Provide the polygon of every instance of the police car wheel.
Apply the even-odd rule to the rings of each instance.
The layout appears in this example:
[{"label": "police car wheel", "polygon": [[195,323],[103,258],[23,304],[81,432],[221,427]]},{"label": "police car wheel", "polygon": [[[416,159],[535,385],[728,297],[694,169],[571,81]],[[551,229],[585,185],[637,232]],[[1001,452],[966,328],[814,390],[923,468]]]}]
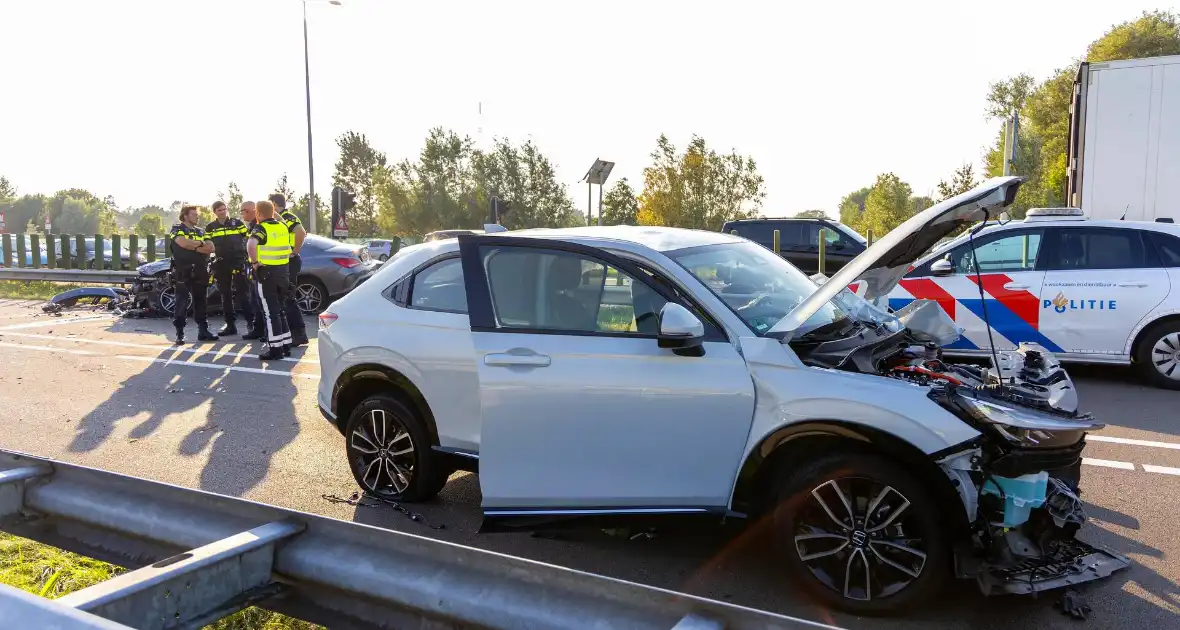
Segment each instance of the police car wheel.
[{"label": "police car wheel", "polygon": [[347,456],[354,478],[363,491],[369,494],[395,500],[411,502],[428,500],[438,494],[447,481],[448,473],[431,448],[430,434],[421,418],[402,402],[389,395],[379,394],[365,399],[350,415],[345,431]]},{"label": "police car wheel", "polygon": [[770,518],[776,545],[790,576],[813,597],[828,606],[859,615],[885,615],[905,612],[910,607],[930,600],[947,577],[951,563],[950,535],[933,493],[906,469],[881,456],[846,451],[785,468],[771,496],[775,506]]},{"label": "police car wheel", "polygon": [[1154,386],[1167,389],[1180,390],[1180,321],[1171,320],[1159,323],[1146,330],[1140,339],[1134,358],[1136,366],[1145,379]]}]

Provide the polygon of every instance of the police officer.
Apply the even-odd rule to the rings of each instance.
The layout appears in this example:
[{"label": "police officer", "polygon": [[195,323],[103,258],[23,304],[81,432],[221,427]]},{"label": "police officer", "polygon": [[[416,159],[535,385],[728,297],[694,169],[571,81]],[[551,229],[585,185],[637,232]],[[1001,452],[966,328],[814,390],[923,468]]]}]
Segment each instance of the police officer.
[{"label": "police officer", "polygon": [[264,351],[258,356],[262,360],[277,360],[290,355],[292,334],[287,325],[282,306],[290,289],[288,262],[292,254],[290,233],[284,224],[276,219],[274,204],[269,201],[261,201],[256,204],[258,223],[251,233],[247,245],[249,260],[256,279],[256,286],[262,300],[262,307],[266,320],[266,335],[264,339]]},{"label": "police officer", "polygon": [[219,332],[218,336],[237,335],[235,304],[239,306],[245,315],[249,332],[253,330],[253,312],[249,282],[246,277],[246,247],[247,227],[241,219],[228,217],[228,208],[223,201],[215,201],[212,207],[216,219],[205,227],[205,237],[213,243],[215,250],[215,257],[212,264],[213,273],[222,302],[225,325]]},{"label": "police officer", "polygon": [[[248,263],[246,269],[248,277],[249,290],[248,294],[252,305],[252,320],[249,332],[241,337],[245,340],[261,339],[265,334],[266,326],[262,306],[261,297],[256,287],[256,280],[254,273]],[[241,218],[247,229],[247,236],[252,233],[258,224],[254,201],[244,201],[240,206]]]},{"label": "police officer", "polygon": [[198,207],[194,205],[184,205],[180,213],[180,223],[174,225],[169,232],[172,254],[172,278],[176,297],[173,322],[176,330],[175,345],[184,344],[184,329],[190,302],[199,328],[197,341],[218,341],[218,337],[209,332],[206,316],[206,292],[209,284],[208,259],[214,248],[213,243],[208,240],[201,229],[196,227]]},{"label": "police officer", "polygon": [[290,290],[285,305],[286,318],[292,337],[292,346],[306,346],[309,342],[306,332],[306,325],[301,312],[295,300],[298,275],[301,270],[301,261],[300,252],[306,237],[306,232],[299,218],[293,213],[286,209],[286,200],[281,194],[275,193],[269,196],[269,201],[274,205],[277,219],[286,226],[290,234],[290,243],[292,250],[292,255],[288,265]]}]

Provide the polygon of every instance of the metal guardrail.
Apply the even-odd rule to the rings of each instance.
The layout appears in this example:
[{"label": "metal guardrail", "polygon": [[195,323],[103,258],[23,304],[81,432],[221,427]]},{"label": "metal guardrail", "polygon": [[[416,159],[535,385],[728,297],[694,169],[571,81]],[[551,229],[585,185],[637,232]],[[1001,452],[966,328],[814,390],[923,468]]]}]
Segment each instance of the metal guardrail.
[{"label": "metal guardrail", "polygon": [[52,269],[1,268],[0,273],[0,280],[35,281],[68,282],[102,284],[128,284],[137,275],[135,271],[94,271],[88,270]]},{"label": "metal guardrail", "polygon": [[831,626],[417,536],[318,516],[8,451],[0,450],[0,529],[50,545],[120,565],[140,568],[53,601],[0,587],[0,627],[128,629],[196,628],[253,604],[334,628],[459,628],[530,629],[603,628],[701,630],[782,630]]}]

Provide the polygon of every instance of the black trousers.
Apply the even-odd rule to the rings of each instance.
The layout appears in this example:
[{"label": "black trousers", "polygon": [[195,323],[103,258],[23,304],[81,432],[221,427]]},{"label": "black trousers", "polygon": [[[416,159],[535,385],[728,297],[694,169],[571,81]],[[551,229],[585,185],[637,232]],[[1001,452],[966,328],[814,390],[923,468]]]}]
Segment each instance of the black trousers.
[{"label": "black trousers", "polygon": [[290,288],[288,297],[285,303],[286,318],[289,329],[294,333],[304,336],[306,336],[306,325],[301,312],[295,300],[298,283],[297,277],[301,270],[301,259],[299,255],[295,255],[290,258],[288,263],[289,283]]},{"label": "black trousers", "polygon": [[218,290],[221,295],[224,319],[227,324],[233,324],[236,320],[236,311],[241,309],[247,321],[254,324],[252,290],[246,274],[245,259],[234,259],[230,258],[213,261],[214,277]]},{"label": "black trousers", "polygon": [[256,289],[261,301],[265,324],[264,344],[268,347],[280,348],[291,344],[292,337],[284,313],[283,306],[290,292],[290,285],[288,272],[285,266],[259,265],[256,274]]},{"label": "black trousers", "polygon": [[182,329],[185,325],[187,318],[187,313],[191,304],[195,320],[201,328],[207,328],[206,307],[206,300],[209,282],[208,270],[205,264],[197,265],[178,265],[173,271],[173,283],[176,299],[173,322],[176,329]]}]

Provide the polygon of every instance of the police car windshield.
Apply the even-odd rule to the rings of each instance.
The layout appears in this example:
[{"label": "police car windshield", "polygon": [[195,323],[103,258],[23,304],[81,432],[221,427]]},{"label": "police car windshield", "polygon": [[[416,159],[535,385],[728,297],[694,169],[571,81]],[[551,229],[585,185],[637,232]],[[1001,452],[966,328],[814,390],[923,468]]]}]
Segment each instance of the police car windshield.
[{"label": "police car windshield", "polygon": [[[761,335],[770,329],[817,289],[817,285],[793,265],[764,247],[751,242],[742,242],[694,247],[667,252],[667,255],[689,271],[755,331]],[[804,333],[847,318],[847,314],[830,301],[816,312],[799,330]]]}]

